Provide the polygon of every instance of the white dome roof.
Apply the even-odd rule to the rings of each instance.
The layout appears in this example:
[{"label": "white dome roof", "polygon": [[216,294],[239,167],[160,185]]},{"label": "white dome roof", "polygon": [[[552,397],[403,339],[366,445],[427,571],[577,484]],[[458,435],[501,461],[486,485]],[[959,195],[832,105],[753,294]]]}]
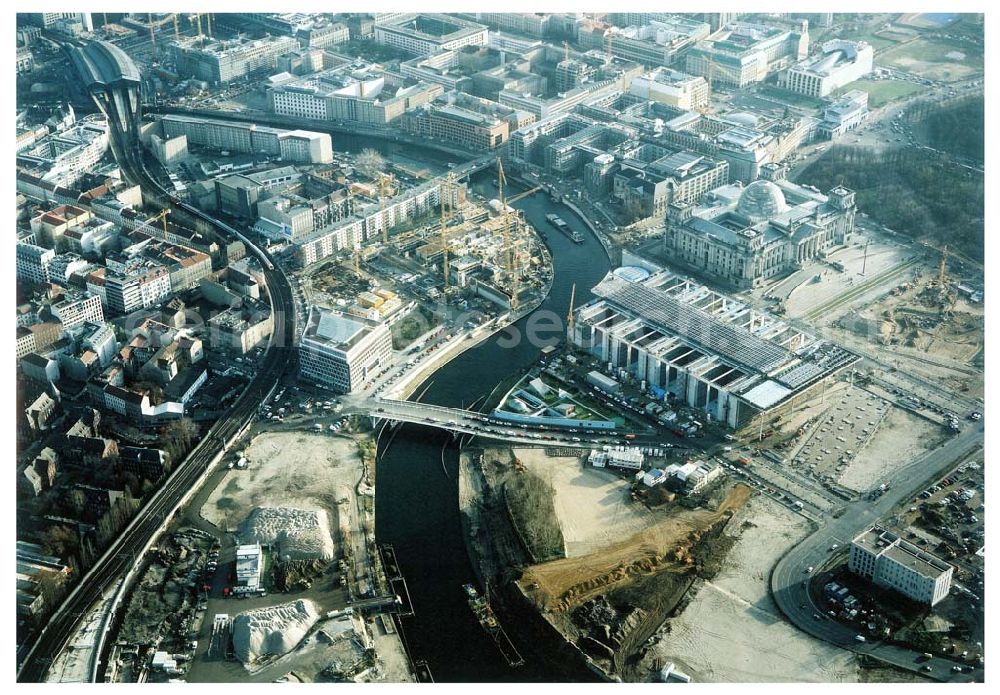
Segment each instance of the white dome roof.
[{"label": "white dome roof", "polygon": [[758,180],[747,186],[741,194],[737,206],[737,212],[755,221],[768,219],[789,209],[783,193],[779,187],[772,182]]}]

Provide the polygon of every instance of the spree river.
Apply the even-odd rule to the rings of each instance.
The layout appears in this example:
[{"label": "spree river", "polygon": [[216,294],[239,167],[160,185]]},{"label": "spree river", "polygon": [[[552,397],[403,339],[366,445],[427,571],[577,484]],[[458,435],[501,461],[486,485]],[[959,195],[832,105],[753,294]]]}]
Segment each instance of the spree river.
[{"label": "spree river", "polygon": [[[458,451],[450,446],[442,467],[442,446],[450,437],[435,429],[407,425],[398,432],[379,459],[376,496],[376,537],[379,543],[392,543],[405,578],[416,615],[403,619],[404,635],[413,659],[427,661],[436,682],[510,682],[563,680],[567,677],[565,665],[549,663],[510,620],[500,619],[526,663],[515,670],[509,667],[467,606],[462,585],[476,580],[465,546],[458,504]],[[545,193],[538,193],[516,203],[536,229],[545,231],[555,267],[551,293],[539,308],[566,317],[572,287],[575,282],[577,306],[591,299],[590,289],[609,271],[609,260],[599,242],[567,207],[553,203]],[[429,387],[421,401],[460,408],[488,395],[501,380],[537,361],[541,347],[523,339],[511,348],[507,329],[451,361],[426,380]],[[546,223],[545,214],[554,212],[587,238],[585,243],[577,245]],[[531,318],[530,314],[513,325],[522,336]],[[582,669],[578,679],[592,680],[593,676]],[[488,173],[478,180],[488,183]]]}]

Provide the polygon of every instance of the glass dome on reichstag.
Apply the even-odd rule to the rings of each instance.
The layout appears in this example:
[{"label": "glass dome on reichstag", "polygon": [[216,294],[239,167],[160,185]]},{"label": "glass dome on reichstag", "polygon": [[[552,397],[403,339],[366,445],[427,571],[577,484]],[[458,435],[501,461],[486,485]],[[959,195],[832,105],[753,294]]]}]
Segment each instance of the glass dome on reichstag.
[{"label": "glass dome on reichstag", "polygon": [[759,221],[769,219],[789,209],[783,193],[779,187],[772,182],[758,180],[747,186],[740,196],[736,210],[740,214],[749,218],[753,221]]}]

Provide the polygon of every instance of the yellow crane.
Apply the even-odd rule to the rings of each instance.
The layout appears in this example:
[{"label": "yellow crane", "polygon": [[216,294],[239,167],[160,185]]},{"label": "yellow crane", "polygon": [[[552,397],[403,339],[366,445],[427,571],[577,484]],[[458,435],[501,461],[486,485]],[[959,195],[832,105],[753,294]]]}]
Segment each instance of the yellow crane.
[{"label": "yellow crane", "polygon": [[162,222],[163,230],[165,236],[167,233],[167,224],[166,217],[170,215],[171,212],[169,208],[165,208],[159,213],[155,216],[151,218],[146,222],[151,225],[151,226],[157,222]]},{"label": "yellow crane", "polygon": [[533,194],[537,192],[542,189],[542,186],[537,186],[522,192],[507,200],[506,203],[509,205]]},{"label": "yellow crane", "polygon": [[574,311],[575,293],[576,283],[573,283],[571,290],[571,295],[567,317],[567,340],[571,343],[574,324]]}]

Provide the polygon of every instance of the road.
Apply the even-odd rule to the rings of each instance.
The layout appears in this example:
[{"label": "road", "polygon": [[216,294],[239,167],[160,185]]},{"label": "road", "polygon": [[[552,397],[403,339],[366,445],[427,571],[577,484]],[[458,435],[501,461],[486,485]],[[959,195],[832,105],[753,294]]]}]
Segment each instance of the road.
[{"label": "road", "polygon": [[916,496],[925,486],[927,480],[943,472],[983,444],[984,424],[979,422],[939,447],[919,457],[895,474],[893,484],[887,492],[874,502],[862,499],[848,505],[839,518],[828,518],[822,521],[815,532],[786,554],[773,569],[771,577],[772,594],[779,608],[789,621],[810,635],[857,653],[872,656],[895,666],[912,671],[922,671],[926,665],[933,670],[924,674],[939,681],[963,682],[983,679],[983,669],[977,667],[973,674],[951,672],[952,667],[961,663],[940,657],[918,663],[921,652],[882,642],[856,642],[857,631],[826,617],[824,610],[816,606],[808,590],[808,567],[818,568],[832,559],[829,549],[834,542],[845,548],[855,536],[888,515],[900,503]]}]

